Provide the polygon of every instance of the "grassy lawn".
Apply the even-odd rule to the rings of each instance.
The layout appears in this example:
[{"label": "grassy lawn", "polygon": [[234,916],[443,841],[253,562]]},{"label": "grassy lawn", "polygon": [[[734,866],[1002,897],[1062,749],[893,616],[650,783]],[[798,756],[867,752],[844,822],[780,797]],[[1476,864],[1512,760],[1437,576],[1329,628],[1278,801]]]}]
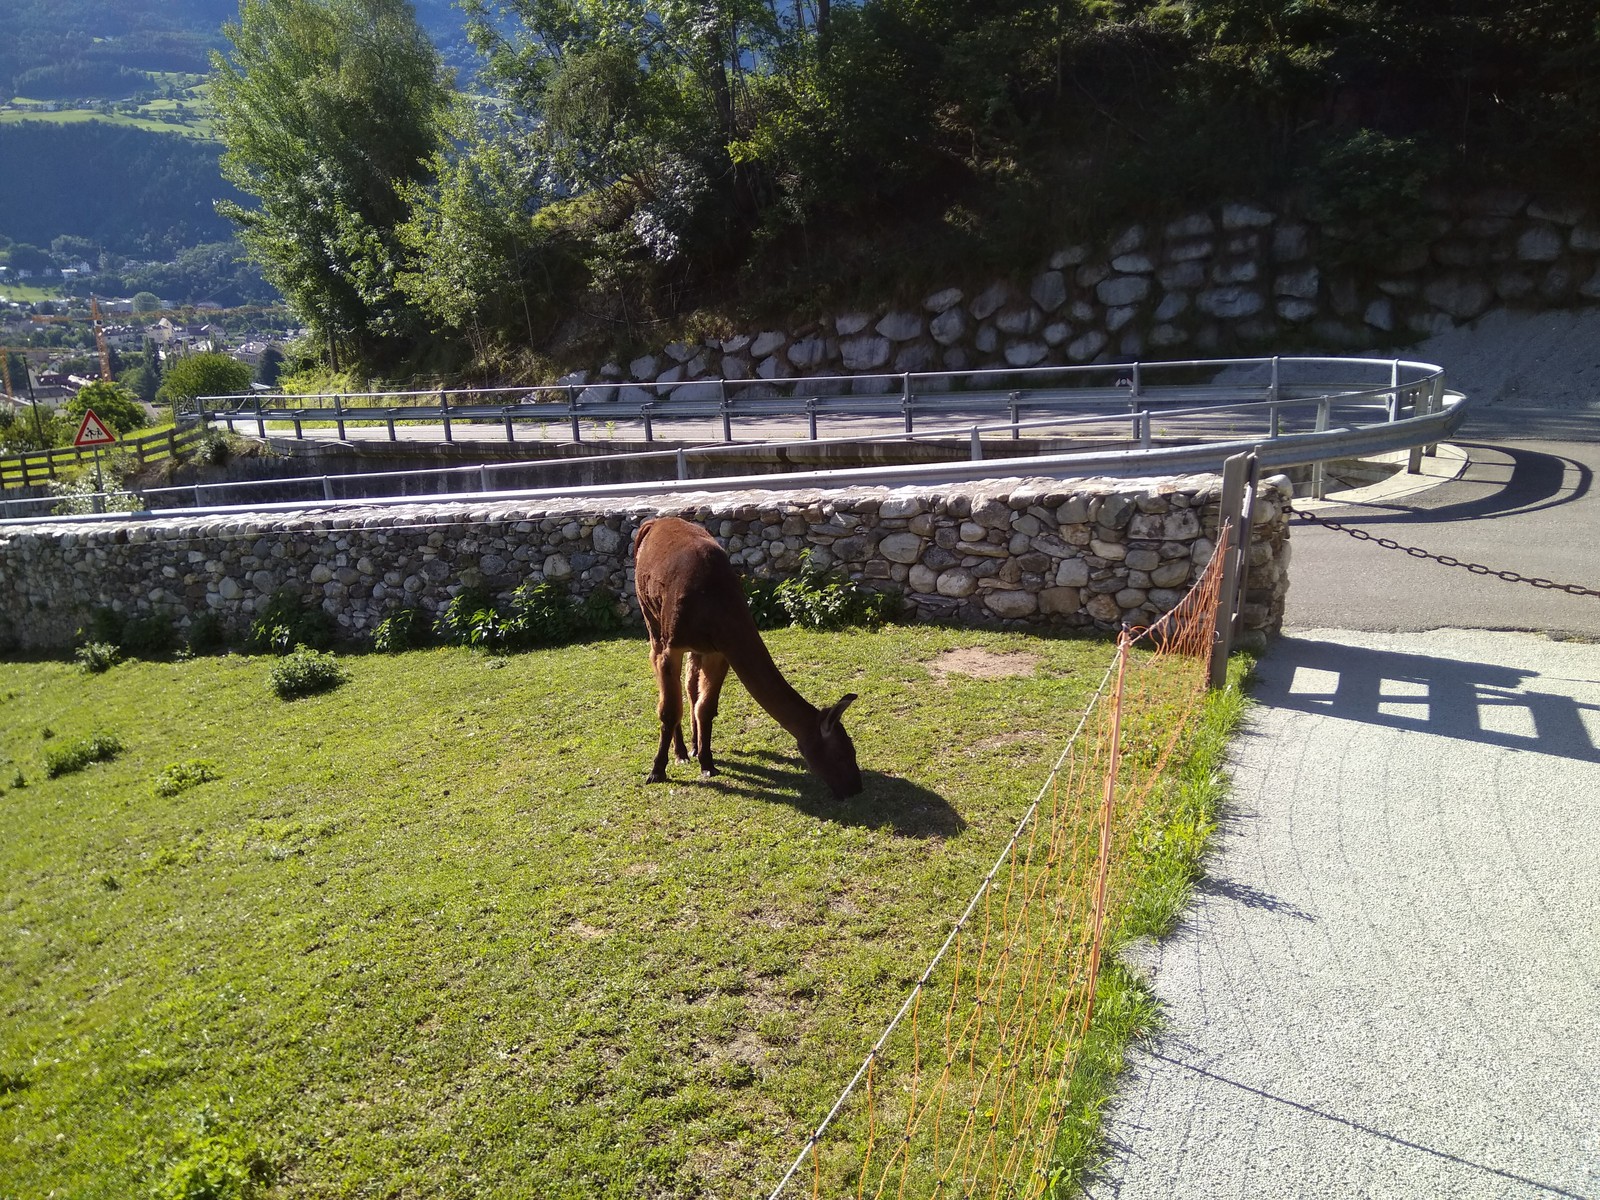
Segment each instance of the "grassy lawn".
[{"label": "grassy lawn", "polygon": [[[494,659],[456,648],[344,659],[353,679],[338,691],[285,704],[268,687],[271,659],[244,656],[125,664],[91,677],[62,662],[0,662],[0,1197],[248,1196],[351,1197],[744,1197],[769,1191],[918,977],[1039,786],[1111,655],[1104,643],[922,627],[830,635],[788,630],[767,635],[776,656],[815,703],[858,691],[849,721],[868,781],[864,795],[838,803],[801,766],[791,740],[733,685],[716,728],[725,774],[703,783],[677,763],[668,787],[642,783],[654,745],[654,690],[643,641],[635,637]],[[1038,656],[1026,675],[985,678],[929,670],[938,656],[957,647]],[[124,751],[79,773],[47,778],[45,755],[98,732],[116,735]],[[164,796],[158,778],[198,779],[202,760],[216,778]]]},{"label": "grassy lawn", "polygon": [[59,285],[39,286],[17,282],[0,284],[0,302],[12,301],[20,303],[35,303],[40,301],[60,299],[62,295]]}]

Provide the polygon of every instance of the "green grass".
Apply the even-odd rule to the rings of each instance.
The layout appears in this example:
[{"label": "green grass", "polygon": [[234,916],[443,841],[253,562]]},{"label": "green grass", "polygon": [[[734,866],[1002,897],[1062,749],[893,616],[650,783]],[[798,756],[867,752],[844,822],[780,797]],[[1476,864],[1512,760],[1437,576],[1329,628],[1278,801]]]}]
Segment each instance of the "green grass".
[{"label": "green grass", "polygon": [[165,121],[153,117],[135,116],[118,112],[106,114],[94,109],[71,109],[48,111],[38,108],[0,109],[0,124],[30,122],[66,125],[97,121],[111,125],[136,128],[150,132],[167,134],[200,140],[215,140],[210,121],[192,116],[183,122]]},{"label": "green grass", "polygon": [[9,301],[24,303],[59,299],[62,293],[59,285],[39,286],[18,282],[0,283],[0,302]]},{"label": "green grass", "polygon": [[[351,680],[335,692],[284,703],[271,694],[266,656],[126,663],[92,677],[63,662],[0,663],[0,798],[7,821],[0,862],[0,1196],[177,1194],[214,1167],[223,1196],[751,1196],[776,1181],[922,970],[1037,789],[1111,652],[1103,643],[918,627],[846,634],[769,633],[769,645],[814,702],[860,692],[849,721],[868,780],[864,795],[841,804],[802,769],[791,740],[733,685],[716,726],[724,775],[704,783],[675,763],[670,786],[643,785],[655,741],[654,689],[642,640],[624,639],[495,659],[454,648],[343,659]],[[970,645],[1041,656],[1030,677],[934,680],[926,664],[943,650]],[[104,731],[122,738],[122,754],[64,779],[44,777],[45,727],[65,741]]]}]

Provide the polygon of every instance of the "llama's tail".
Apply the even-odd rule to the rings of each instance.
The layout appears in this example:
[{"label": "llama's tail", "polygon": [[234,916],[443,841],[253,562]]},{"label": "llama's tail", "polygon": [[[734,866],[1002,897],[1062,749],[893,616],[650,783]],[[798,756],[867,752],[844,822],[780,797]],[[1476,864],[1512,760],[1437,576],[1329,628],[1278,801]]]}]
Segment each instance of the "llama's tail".
[{"label": "llama's tail", "polygon": [[655,519],[653,518],[642,523],[637,529],[632,542],[632,554],[636,560],[643,541],[647,533],[655,523]]}]

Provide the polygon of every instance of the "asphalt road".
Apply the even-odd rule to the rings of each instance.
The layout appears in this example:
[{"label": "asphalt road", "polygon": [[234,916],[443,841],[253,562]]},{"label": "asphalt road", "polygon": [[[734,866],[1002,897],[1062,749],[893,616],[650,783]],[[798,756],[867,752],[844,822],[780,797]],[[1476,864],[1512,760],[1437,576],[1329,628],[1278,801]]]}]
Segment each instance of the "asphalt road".
[{"label": "asphalt road", "polygon": [[[1465,438],[1457,443],[1471,458],[1461,478],[1404,499],[1327,507],[1317,514],[1412,547],[1528,576],[1600,590],[1600,492],[1595,485],[1600,463],[1600,442],[1510,441],[1492,443]],[[1581,597],[1476,575],[1298,521],[1291,532],[1292,570],[1286,622],[1291,628],[1313,626],[1354,630],[1421,630],[1444,627],[1543,631],[1600,638],[1600,597]]]}]

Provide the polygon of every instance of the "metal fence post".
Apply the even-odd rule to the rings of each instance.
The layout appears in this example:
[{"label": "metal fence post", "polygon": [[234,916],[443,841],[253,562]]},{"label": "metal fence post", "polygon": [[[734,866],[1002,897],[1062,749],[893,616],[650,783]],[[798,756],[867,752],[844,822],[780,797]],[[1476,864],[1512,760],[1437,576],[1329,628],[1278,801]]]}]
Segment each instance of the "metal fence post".
[{"label": "metal fence post", "polygon": [[[719,379],[719,405],[722,422],[724,442],[732,442],[731,429],[731,409],[726,387],[726,379]],[[687,476],[680,476],[681,479]]]},{"label": "metal fence post", "polygon": [[909,433],[914,432],[913,399],[910,384],[910,373],[903,373],[902,382],[902,406],[904,422],[904,432]]},{"label": "metal fence post", "polygon": [[[336,393],[334,397],[334,403],[336,418],[336,424],[339,441],[346,441],[346,429],[343,415],[342,396]],[[296,423],[298,431],[298,420]]]},{"label": "metal fence post", "polygon": [[1011,440],[1020,441],[1020,430],[1019,426],[1020,416],[1020,392],[1011,392],[1008,398],[1008,407],[1011,429]]},{"label": "metal fence post", "polygon": [[574,385],[569,384],[567,387],[568,407],[571,431],[574,443],[581,443],[581,432],[577,402],[577,393]]},{"label": "metal fence post", "polygon": [[677,479],[681,481],[689,479],[687,464],[687,459],[685,450],[680,447],[676,452],[676,463]]},{"label": "metal fence post", "polygon": [[970,433],[970,461],[982,461],[983,457],[982,443],[979,426],[972,426]]},{"label": "metal fence post", "polygon": [[444,439],[446,443],[453,443],[453,429],[449,411],[448,398],[441,388],[439,395]]},{"label": "metal fence post", "polygon": [[819,401],[818,397],[809,397],[805,403],[808,426],[808,438],[814,442],[818,437],[818,427],[817,412]]}]

